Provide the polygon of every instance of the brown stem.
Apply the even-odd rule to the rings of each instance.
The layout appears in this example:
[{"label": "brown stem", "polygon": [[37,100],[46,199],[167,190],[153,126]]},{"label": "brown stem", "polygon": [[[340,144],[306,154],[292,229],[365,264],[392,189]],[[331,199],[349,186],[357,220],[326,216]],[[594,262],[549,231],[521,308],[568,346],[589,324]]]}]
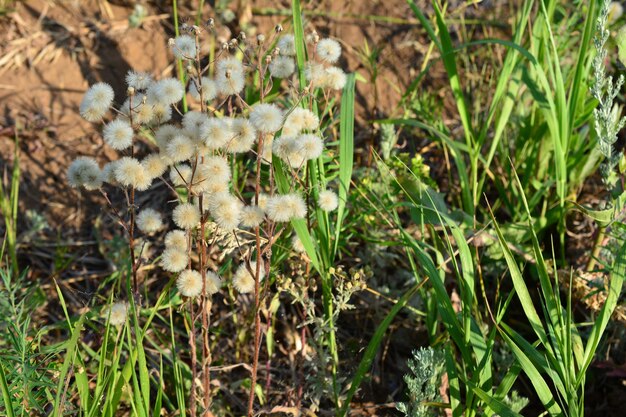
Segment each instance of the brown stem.
[{"label": "brown stem", "polygon": [[[136,215],[135,208],[135,187],[131,186],[129,202],[130,216],[130,223],[128,228],[129,242],[129,249],[131,265],[131,270],[133,285],[133,297],[136,303],[140,305],[140,301],[138,285],[137,270],[137,264],[135,254],[135,238],[134,234],[135,230],[135,219]],[[129,95],[129,121],[131,128],[133,125],[133,116],[132,103],[133,95]],[[133,135],[131,147],[131,158],[134,158],[135,153],[134,146],[134,135]]]}]

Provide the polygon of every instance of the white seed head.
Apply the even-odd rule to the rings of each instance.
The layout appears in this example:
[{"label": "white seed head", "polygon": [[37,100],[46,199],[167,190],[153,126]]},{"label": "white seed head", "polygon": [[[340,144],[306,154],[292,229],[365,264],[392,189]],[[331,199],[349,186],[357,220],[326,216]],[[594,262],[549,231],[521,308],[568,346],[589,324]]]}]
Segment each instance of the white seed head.
[{"label": "white seed head", "polygon": [[185,132],[198,143],[201,139],[201,129],[204,124],[208,122],[209,118],[205,113],[197,111],[188,111],[183,117],[182,124]]},{"label": "white seed head", "polygon": [[179,205],[174,209],[173,214],[173,219],[176,225],[182,229],[190,230],[196,227],[200,221],[200,213],[198,209],[194,204],[188,203],[184,203]]},{"label": "white seed head", "polygon": [[128,86],[137,90],[145,90],[153,83],[153,79],[148,73],[144,72],[138,72],[131,70],[126,74],[125,80]]},{"label": "white seed head", "polygon": [[182,230],[174,230],[167,233],[164,241],[166,249],[175,249],[183,251],[186,251],[188,247],[188,241],[186,232]]},{"label": "white seed head", "polygon": [[325,70],[326,75],[324,81],[325,86],[335,90],[342,90],[346,83],[346,76],[344,72],[340,68],[336,67],[330,67]]},{"label": "white seed head", "polygon": [[184,296],[192,298],[198,296],[202,291],[203,285],[202,276],[198,271],[192,270],[187,269],[187,270],[182,271],[177,279],[177,286],[180,292]]},{"label": "white seed head", "polygon": [[282,132],[282,135],[287,136],[296,136],[303,130],[308,130],[312,131],[317,129],[319,126],[319,118],[311,111],[305,108],[297,107],[287,116]]},{"label": "white seed head", "polygon": [[142,165],[146,174],[151,180],[161,176],[165,173],[171,160],[167,157],[158,153],[154,153],[147,156],[141,161],[141,165]]},{"label": "white seed head", "polygon": [[281,55],[289,56],[293,56],[296,54],[295,45],[295,39],[293,35],[289,34],[285,34],[278,40],[277,45],[280,51]]},{"label": "white seed head", "polygon": [[82,186],[88,190],[94,190],[100,188],[103,182],[103,175],[97,162],[93,158],[85,157],[79,157],[70,164],[67,174],[69,185],[75,188]]},{"label": "white seed head", "polygon": [[160,230],[164,227],[162,215],[157,211],[150,208],[142,209],[137,216],[136,222],[138,229],[147,234],[151,234],[156,232]]},{"label": "white seed head", "polygon": [[87,90],[81,102],[79,109],[81,116],[88,121],[93,122],[100,121],[111,105],[114,98],[114,92],[112,88],[109,84],[102,82],[93,85]]},{"label": "white seed head", "polygon": [[154,83],[150,86],[147,92],[148,101],[153,102],[160,102],[168,104],[173,104],[179,102],[182,98],[185,92],[185,91],[180,81],[174,78],[165,78]]},{"label": "white seed head", "polygon": [[270,219],[276,222],[285,222],[299,218],[304,218],[307,212],[306,205],[303,199],[297,194],[291,193],[293,194],[276,195],[268,199],[266,209],[267,214]]},{"label": "white seed head", "polygon": [[108,183],[112,185],[116,185],[117,184],[117,180],[115,178],[115,173],[116,165],[118,161],[116,160],[117,161],[112,161],[108,163],[103,167],[102,172],[102,181]]},{"label": "white seed head", "polygon": [[193,60],[196,56],[196,43],[194,38],[188,35],[183,34],[176,37],[171,47],[174,54],[176,58],[181,59],[189,59]]},{"label": "white seed head", "polygon": [[236,57],[228,57],[217,62],[216,66],[216,70],[215,83],[216,81],[218,91],[224,95],[230,95],[237,94],[242,91],[245,85],[245,75],[242,63]]},{"label": "white seed head", "polygon": [[267,194],[262,192],[263,193],[259,193],[258,202],[258,206],[265,212],[266,210],[268,199],[271,197]]},{"label": "white seed head", "polygon": [[205,271],[205,293],[208,295],[212,295],[218,292],[221,286],[221,278],[215,273],[211,271]]},{"label": "white seed head", "polygon": [[292,249],[296,252],[299,253],[303,253],[305,252],[305,248],[297,234],[294,234],[291,240]]},{"label": "white seed head", "polygon": [[324,211],[329,212],[335,210],[338,206],[338,197],[336,193],[331,190],[327,190],[320,191],[318,198],[318,204],[320,208]]},{"label": "white seed head", "polygon": [[120,326],[124,324],[126,320],[128,309],[127,303],[123,302],[114,302],[109,308],[106,315],[108,315],[109,323],[114,326]]},{"label": "white seed head", "polygon": [[[219,92],[218,90],[217,83],[213,80],[207,77],[202,77],[202,88],[201,86],[202,93],[202,97],[205,102],[213,101]],[[191,81],[189,87],[189,92],[192,97],[197,101],[201,101],[201,96],[195,81]]]},{"label": "white seed head", "polygon": [[150,182],[141,163],[136,159],[129,157],[124,157],[119,159],[115,168],[115,178],[118,183],[126,187],[134,187],[141,191],[149,188]]},{"label": "white seed head", "polygon": [[243,205],[239,199],[228,193],[219,193],[211,195],[208,204],[210,212],[218,226],[225,230],[232,230],[237,228],[240,222],[241,216],[241,211]]},{"label": "white seed head", "polygon": [[185,186],[191,182],[193,170],[189,165],[185,164],[181,164],[171,168],[170,173],[170,179],[174,186]]},{"label": "white seed head", "polygon": [[294,60],[290,57],[286,56],[278,56],[272,60],[272,61],[269,65],[269,71],[272,76],[276,78],[287,78],[293,74],[295,70],[295,64]]},{"label": "white seed head", "polygon": [[336,41],[332,39],[326,38],[328,39],[323,39],[318,42],[316,51],[318,56],[322,61],[333,64],[338,60],[341,54],[341,48],[340,44]]},{"label": "white seed head", "polygon": [[163,151],[168,143],[175,137],[182,133],[182,130],[176,126],[168,124],[160,126],[155,133],[155,141],[160,150]]},{"label": "white seed head", "polygon": [[305,66],[305,72],[304,70],[306,80],[310,82],[313,87],[324,87],[326,84],[326,80],[327,74],[323,65],[313,62],[308,62]]},{"label": "white seed head", "polygon": [[206,156],[203,163],[198,166],[196,174],[193,180],[194,191],[209,193],[214,193],[217,191],[226,191],[228,188],[228,182],[230,179],[231,174],[228,162],[225,158],[218,156]]},{"label": "white seed head", "polygon": [[150,103],[152,111],[152,122],[156,122],[156,124],[161,124],[170,121],[172,117],[172,109],[170,105],[165,103],[159,102]]},{"label": "white seed head", "polygon": [[120,119],[116,119],[104,126],[103,131],[103,137],[106,143],[112,148],[116,150],[123,150],[131,146],[133,141],[133,130],[129,123],[125,120]]},{"label": "white seed head", "polygon": [[194,142],[190,138],[185,135],[179,134],[170,141],[165,148],[165,155],[169,158],[174,162],[180,162],[188,160],[193,157],[196,149]]},{"label": "white seed head", "polygon": [[183,270],[188,266],[189,258],[187,252],[176,248],[167,248],[163,253],[161,259],[161,265],[164,270],[175,273]]},{"label": "white seed head", "polygon": [[232,139],[232,133],[226,121],[222,119],[211,118],[201,126],[199,134],[200,140],[202,140],[209,149],[219,149],[226,145]]},{"label": "white seed head", "polygon": [[260,103],[253,106],[250,115],[250,121],[258,131],[265,133],[273,133],[277,131],[282,127],[283,121],[283,111],[274,104]]},{"label": "white seed head", "polygon": [[[252,271],[252,275],[247,267],[245,263],[241,264],[236,271],[233,277],[233,285],[237,291],[243,294],[253,292],[255,288],[255,278],[257,265],[257,261],[250,261],[250,268]],[[260,269],[259,280],[260,282],[264,279],[265,275],[265,270],[263,265],[261,262]]]},{"label": "white seed head", "polygon": [[230,119],[229,130],[231,133],[231,137],[228,142],[224,146],[224,150],[233,153],[241,153],[250,151],[256,139],[257,134],[255,129],[248,119],[242,118],[236,118],[234,119]]},{"label": "white seed head", "polygon": [[252,228],[259,226],[263,221],[265,217],[265,212],[258,206],[251,205],[243,207],[241,214],[241,224],[243,227]]},{"label": "white seed head", "polygon": [[323,143],[322,139],[318,136],[313,134],[306,134],[299,136],[296,140],[300,148],[302,155],[306,160],[310,160],[318,158],[322,154],[323,150]]}]

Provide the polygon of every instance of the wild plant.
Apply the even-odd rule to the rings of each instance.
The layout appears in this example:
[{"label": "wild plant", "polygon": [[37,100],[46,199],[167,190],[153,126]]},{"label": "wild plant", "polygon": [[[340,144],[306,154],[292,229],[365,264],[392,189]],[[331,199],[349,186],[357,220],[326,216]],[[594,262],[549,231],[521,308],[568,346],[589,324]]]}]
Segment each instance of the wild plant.
[{"label": "wild plant", "polygon": [[[250,40],[243,32],[207,55],[214,26],[212,18],[206,25],[181,25],[181,33],[168,43],[182,70],[180,78],[155,79],[148,73],[131,71],[126,75],[127,99],[116,108],[112,87],[104,83],[93,84],[87,91],[80,106],[81,115],[90,122],[103,123],[102,136],[107,146],[120,152],[120,158],[101,167],[95,159],[82,157],[74,161],[67,172],[70,185],[100,192],[128,239],[129,257],[126,278],[129,292],[127,301],[117,301],[104,310],[110,326],[125,326],[129,320],[137,332],[138,314],[149,300],[142,299],[142,255],[147,239],[165,246],[158,258],[162,272],[173,279],[188,311],[183,313],[188,330],[191,379],[187,409],[192,417],[198,414],[198,403],[203,416],[212,415],[211,365],[217,352],[211,352],[212,299],[228,285],[236,291],[240,301],[253,303],[253,342],[247,415],[254,415],[262,336],[265,328],[261,314],[272,297],[275,243],[291,233],[298,238],[311,264],[325,280],[332,260],[320,247],[323,242],[327,251],[336,246],[340,231],[329,226],[329,214],[339,209],[338,222],[345,214],[345,197],[349,183],[349,171],[344,167],[335,187],[331,185],[325,172],[336,164],[326,147],[333,141],[333,104],[336,91],[354,83],[336,64],[341,56],[341,46],[335,39],[322,39],[313,31],[305,41],[298,15],[296,34],[285,34],[279,24],[269,36],[261,34]],[[153,193],[156,183],[163,183],[174,201],[166,207],[138,205],[137,193]],[[124,207],[119,209],[110,195],[116,188],[124,198]],[[221,266],[226,257],[237,265],[231,272]],[[325,313],[332,312],[332,300],[325,291]],[[340,155],[352,150],[340,139]],[[353,121],[343,116],[341,130]],[[171,211],[171,222],[163,214]],[[331,283],[322,284],[329,292]],[[324,258],[323,268],[317,259]]]}]

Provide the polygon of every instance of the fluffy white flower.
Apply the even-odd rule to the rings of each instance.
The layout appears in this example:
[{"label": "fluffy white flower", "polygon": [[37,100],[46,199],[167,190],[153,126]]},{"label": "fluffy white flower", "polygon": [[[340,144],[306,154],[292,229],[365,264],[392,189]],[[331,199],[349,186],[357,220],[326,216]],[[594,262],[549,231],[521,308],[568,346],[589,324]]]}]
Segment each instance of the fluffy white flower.
[{"label": "fluffy white flower", "polygon": [[247,152],[251,150],[256,138],[256,130],[249,120],[244,118],[238,118],[234,119],[230,119],[229,131],[231,132],[231,139],[224,145],[224,149],[228,152],[237,153]]},{"label": "fluffy white flower", "polygon": [[313,87],[325,87],[327,74],[323,65],[313,62],[308,62],[305,66],[305,77],[307,81],[311,82]]},{"label": "fluffy white flower", "polygon": [[[212,100],[217,96],[218,92],[218,88],[217,83],[213,80],[207,77],[201,77],[202,85],[201,89],[202,93],[202,97],[206,103]],[[197,101],[201,101],[201,96],[196,83],[192,80],[189,86],[189,92],[192,97]]]},{"label": "fluffy white flower", "polygon": [[180,292],[184,296],[192,298],[198,296],[202,291],[203,285],[202,276],[198,271],[192,270],[187,269],[180,273],[179,277],[177,279],[177,286]]},{"label": "fluffy white flower", "polygon": [[320,208],[324,211],[329,212],[335,210],[338,206],[338,198],[336,193],[331,190],[324,190],[319,193],[318,200],[318,204]]},{"label": "fluffy white flower", "polygon": [[137,90],[144,90],[148,88],[153,82],[152,77],[148,73],[144,72],[138,72],[131,70],[129,70],[125,77],[127,85]]},{"label": "fluffy white flower", "polygon": [[196,227],[200,221],[200,213],[198,209],[194,204],[188,203],[184,203],[178,205],[173,212],[173,219],[176,225],[182,229],[192,229]]},{"label": "fluffy white flower", "polygon": [[187,267],[189,260],[188,255],[186,251],[175,248],[167,248],[163,253],[161,259],[161,265],[164,270],[175,273],[183,270]]},{"label": "fluffy white flower", "polygon": [[265,217],[265,212],[258,206],[251,205],[243,207],[241,214],[241,226],[251,228],[259,226],[263,221]]},{"label": "fluffy white flower", "polygon": [[332,39],[321,39],[318,44],[316,49],[317,55],[321,60],[331,64],[336,62],[341,54],[341,48],[340,44],[336,41]]},{"label": "fluffy white flower", "polygon": [[87,157],[79,157],[70,164],[67,174],[69,185],[75,188],[82,186],[89,190],[94,190],[100,188],[103,182],[103,175],[97,163],[94,159]]},{"label": "fluffy white flower", "polygon": [[141,161],[141,165],[142,165],[147,176],[152,179],[162,176],[166,171],[171,159],[161,154],[154,153],[147,156]]},{"label": "fluffy white flower", "polygon": [[240,222],[242,205],[241,201],[237,198],[227,193],[220,193],[211,196],[208,203],[210,212],[219,227],[225,230],[232,230],[237,228]]},{"label": "fluffy white flower", "polygon": [[189,135],[195,140],[199,142],[201,139],[201,129],[203,125],[209,121],[209,117],[205,113],[197,111],[188,111],[183,117],[182,124],[185,132]]},{"label": "fluffy white flower", "polygon": [[304,218],[307,212],[306,205],[302,197],[297,194],[291,194],[277,195],[269,198],[267,202],[266,211],[269,218],[276,222],[285,222],[299,218]]},{"label": "fluffy white flower", "polygon": [[285,34],[277,41],[277,46],[281,55],[289,56],[293,56],[296,54],[295,45],[295,39],[293,35],[289,34]]},{"label": "fluffy white flower", "polygon": [[287,136],[296,136],[303,130],[316,130],[319,126],[319,118],[311,111],[304,108],[298,107],[293,109],[287,117],[282,131],[282,135]]},{"label": "fluffy white flower", "polygon": [[221,286],[221,280],[219,276],[215,273],[211,271],[205,271],[205,293],[208,295],[212,295],[218,292]]},{"label": "fluffy white flower", "polygon": [[[261,192],[258,197],[258,206],[265,212],[267,207],[267,203],[270,197],[268,194]],[[254,204],[254,199],[253,202]]]},{"label": "fluffy white flower", "polygon": [[116,119],[104,126],[103,131],[103,137],[106,143],[114,149],[117,150],[124,150],[132,145],[133,135],[133,129],[127,121],[120,119]]},{"label": "fluffy white flower", "polygon": [[91,122],[95,122],[101,120],[111,105],[114,98],[114,92],[112,88],[109,84],[102,82],[92,85],[86,92],[80,105],[79,110],[82,117]]},{"label": "fluffy white flower", "polygon": [[173,230],[166,234],[164,242],[167,249],[175,249],[185,251],[187,250],[188,242],[187,235],[185,231],[181,230]]},{"label": "fluffy white flower", "polygon": [[193,60],[196,56],[196,43],[194,38],[188,35],[183,34],[176,37],[171,47],[174,54],[176,58],[183,59],[189,59]]},{"label": "fluffy white flower", "polygon": [[282,136],[275,139],[273,143],[273,153],[287,163],[293,168],[298,169],[304,165],[307,159],[301,143],[298,137],[290,137]]},{"label": "fluffy white flower", "polygon": [[203,124],[200,129],[199,136],[208,148],[213,149],[218,149],[226,145],[232,139],[232,133],[226,121],[222,119],[213,118],[209,118],[208,121]]},{"label": "fluffy white flower", "polygon": [[168,143],[175,137],[182,133],[181,129],[173,125],[167,124],[158,128],[155,133],[155,141],[159,149],[163,151]]},{"label": "fluffy white flower", "polygon": [[296,252],[299,253],[303,253],[305,252],[305,248],[297,234],[294,234],[291,240],[292,249]]},{"label": "fluffy white flower", "polygon": [[191,182],[191,178],[193,171],[189,165],[185,164],[181,164],[172,167],[170,171],[170,179],[174,186],[185,186]]},{"label": "fluffy white flower", "polygon": [[322,154],[323,148],[323,141],[319,136],[311,134],[300,135],[296,140],[301,150],[302,155],[305,159],[310,160],[318,158]]},{"label": "fluffy white flower", "polygon": [[151,121],[157,124],[161,124],[170,121],[172,117],[172,109],[170,105],[165,103],[159,102],[149,103],[152,108],[152,117]]},{"label": "fluffy white flower", "polygon": [[225,95],[230,95],[237,94],[242,91],[245,85],[245,76],[242,63],[236,57],[228,57],[230,58],[225,58],[217,62],[215,81],[219,92]]},{"label": "fluffy white flower", "polygon": [[182,98],[185,91],[180,81],[174,78],[165,78],[154,83],[150,86],[147,92],[148,100],[150,102],[160,102],[168,104],[173,104],[179,102]]},{"label": "fluffy white flower", "polygon": [[161,214],[157,211],[150,208],[146,208],[139,212],[137,216],[136,222],[138,229],[145,233],[150,234],[156,232],[162,229],[164,225],[163,220]]},{"label": "fluffy white flower", "polygon": [[[257,261],[251,261],[250,264],[251,274],[245,263],[240,265],[235,273],[233,277],[233,284],[236,290],[241,293],[249,293],[254,291],[255,287],[255,278],[257,267]],[[261,262],[259,271],[260,273],[259,279],[260,283],[264,278],[265,276],[265,270],[263,265]]]},{"label": "fluffy white flower", "polygon": [[228,182],[231,175],[230,168],[228,162],[225,158],[218,156],[207,156],[201,164],[197,168],[197,172],[193,180],[194,191],[212,193],[218,191],[226,191],[228,187]]},{"label": "fluffy white flower", "polygon": [[269,66],[269,71],[272,76],[276,78],[286,78],[290,76],[294,73],[295,69],[295,63],[293,59],[287,56],[278,56],[273,58]]},{"label": "fluffy white flower", "polygon": [[283,111],[274,104],[260,103],[253,106],[250,115],[250,121],[258,131],[265,133],[273,133],[277,131],[281,128],[283,121]]},{"label": "fluffy white flower", "polygon": [[118,161],[116,160],[117,161],[112,161],[108,163],[103,167],[102,172],[102,178],[101,176],[102,181],[108,183],[112,185],[116,185],[117,184],[117,180],[115,178],[115,173],[116,165]]},{"label": "fluffy white flower", "polygon": [[107,312],[108,319],[110,324],[114,326],[120,326],[124,324],[127,316],[128,306],[125,302],[117,302],[112,304],[109,308]]},{"label": "fluffy white flower", "polygon": [[124,157],[117,161],[115,172],[115,178],[117,182],[123,186],[130,187],[134,187],[140,191],[148,189],[151,183],[151,179],[149,178],[140,162],[134,158],[128,157]]},{"label": "fluffy white flower", "polygon": [[169,158],[174,162],[180,162],[188,160],[193,156],[196,149],[195,145],[192,140],[188,137],[184,135],[179,134],[170,141],[165,148],[165,155]]},{"label": "fluffy white flower", "polygon": [[330,67],[325,70],[326,75],[324,81],[325,86],[335,90],[342,90],[346,83],[346,76],[344,72],[340,68],[336,67]]}]

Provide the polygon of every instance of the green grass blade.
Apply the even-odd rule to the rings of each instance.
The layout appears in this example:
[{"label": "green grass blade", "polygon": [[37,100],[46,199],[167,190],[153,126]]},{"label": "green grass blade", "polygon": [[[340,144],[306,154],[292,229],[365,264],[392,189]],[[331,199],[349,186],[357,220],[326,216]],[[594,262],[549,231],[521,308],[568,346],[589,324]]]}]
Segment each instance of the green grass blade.
[{"label": "green grass blade", "polygon": [[302,19],[302,12],[300,2],[300,0],[292,0],[292,12],[294,36],[296,55],[296,61],[298,72],[298,77],[300,90],[303,90],[306,85],[306,79],[304,71],[305,69],[306,55],[305,40]]},{"label": "green grass blade", "polygon": [[502,417],[522,417],[522,415],[515,412],[498,399],[477,387],[473,383],[468,381],[468,385],[475,394],[483,401],[484,405]]},{"label": "green grass blade", "polygon": [[58,377],[57,392],[53,407],[55,417],[59,417],[63,416],[63,406],[61,403],[61,398],[63,397],[64,387],[66,383],[66,379],[69,372],[70,367],[73,366],[77,350],[77,346],[86,316],[84,313],[79,319],[74,326],[68,320],[68,326],[71,333],[70,339],[66,344],[65,358]]},{"label": "green grass blade", "polygon": [[334,259],[337,254],[340,235],[344,218],[346,214],[346,207],[353,169],[354,149],[354,111],[355,89],[355,78],[354,74],[349,74],[343,92],[341,100],[339,158],[339,182],[338,197],[339,201],[335,231],[335,237],[333,255]]},{"label": "green grass blade", "polygon": [[510,337],[505,332],[501,332],[501,335],[514,354],[521,366],[521,367],[528,377],[536,392],[540,400],[544,406],[552,416],[558,416],[562,415],[562,412],[547,384],[534,364]]},{"label": "green grass blade", "polygon": [[7,417],[14,417],[14,413],[13,406],[10,393],[6,379],[4,368],[2,363],[0,360],[0,389],[2,392],[2,397],[6,414]]}]

